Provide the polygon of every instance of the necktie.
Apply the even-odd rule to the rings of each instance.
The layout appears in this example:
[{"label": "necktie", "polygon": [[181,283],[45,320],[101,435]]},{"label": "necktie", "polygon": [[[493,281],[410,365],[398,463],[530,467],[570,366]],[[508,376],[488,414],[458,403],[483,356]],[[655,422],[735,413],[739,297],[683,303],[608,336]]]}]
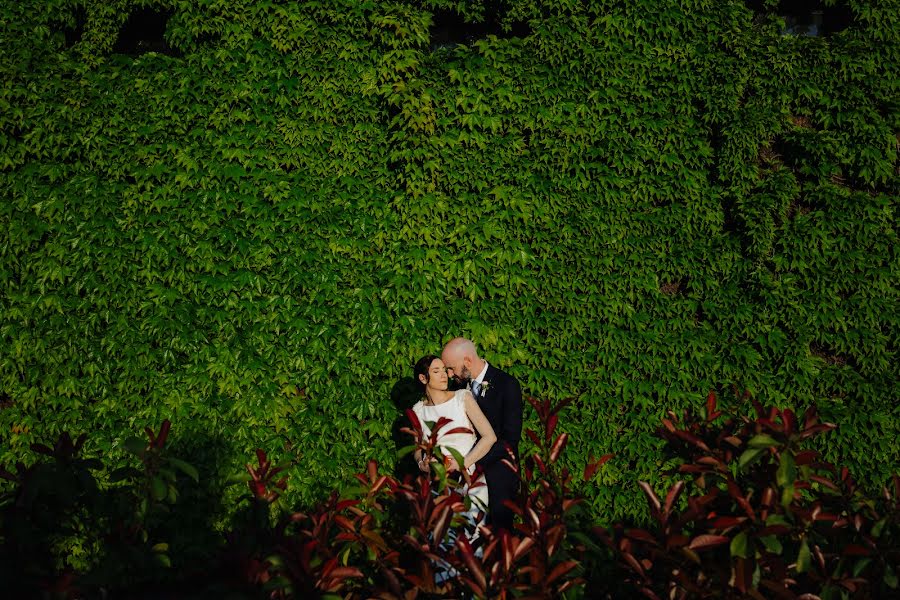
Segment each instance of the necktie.
[{"label": "necktie", "polygon": [[471,391],[474,397],[478,398],[481,386],[481,383],[474,380],[471,383]]}]

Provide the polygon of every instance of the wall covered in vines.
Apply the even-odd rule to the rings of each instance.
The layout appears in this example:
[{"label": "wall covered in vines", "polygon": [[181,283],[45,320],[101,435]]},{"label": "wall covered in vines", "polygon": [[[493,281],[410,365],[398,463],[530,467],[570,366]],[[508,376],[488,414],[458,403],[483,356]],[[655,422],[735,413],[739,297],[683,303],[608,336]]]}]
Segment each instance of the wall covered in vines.
[{"label": "wall covered in vines", "polygon": [[652,434],[666,411],[700,406],[709,390],[741,388],[784,408],[817,403],[824,418],[840,425],[822,444],[827,456],[880,485],[898,465],[900,370],[898,366],[898,167],[900,12],[896,1],[855,0],[836,6],[849,16],[844,26],[814,37],[789,28],[776,2],[511,0],[488,1],[34,0],[3,4],[0,75],[0,464],[29,459],[29,444],[87,430],[94,448],[115,457],[127,432],[168,418],[207,476],[236,471],[255,446],[295,462],[291,479],[297,502],[312,502],[374,458],[389,466],[396,461],[393,431],[413,361],[457,334],[474,338],[486,359],[516,375],[531,396],[577,399],[559,428],[573,435],[567,459],[574,468],[610,451],[617,455],[585,490],[596,513],[611,518],[641,512],[636,479],[664,484],[666,460]]}]

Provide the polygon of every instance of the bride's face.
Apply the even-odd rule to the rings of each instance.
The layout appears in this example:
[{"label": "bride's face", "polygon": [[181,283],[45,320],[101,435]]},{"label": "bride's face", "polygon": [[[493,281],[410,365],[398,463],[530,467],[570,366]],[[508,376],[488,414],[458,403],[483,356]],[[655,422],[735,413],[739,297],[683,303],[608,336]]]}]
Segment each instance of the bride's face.
[{"label": "bride's face", "polygon": [[448,389],[448,379],[447,370],[441,359],[435,359],[431,364],[429,368],[429,378],[427,383],[427,387],[436,390],[442,391]]}]

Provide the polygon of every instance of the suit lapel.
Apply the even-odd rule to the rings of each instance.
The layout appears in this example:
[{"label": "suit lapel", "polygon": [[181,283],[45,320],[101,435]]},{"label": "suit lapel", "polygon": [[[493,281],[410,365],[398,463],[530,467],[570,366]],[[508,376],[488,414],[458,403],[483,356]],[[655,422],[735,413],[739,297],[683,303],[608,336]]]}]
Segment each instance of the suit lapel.
[{"label": "suit lapel", "polygon": [[495,370],[492,365],[488,365],[488,369],[482,382],[482,386],[480,390],[478,399],[479,401],[493,395],[492,393],[493,387],[493,378],[495,374]]}]

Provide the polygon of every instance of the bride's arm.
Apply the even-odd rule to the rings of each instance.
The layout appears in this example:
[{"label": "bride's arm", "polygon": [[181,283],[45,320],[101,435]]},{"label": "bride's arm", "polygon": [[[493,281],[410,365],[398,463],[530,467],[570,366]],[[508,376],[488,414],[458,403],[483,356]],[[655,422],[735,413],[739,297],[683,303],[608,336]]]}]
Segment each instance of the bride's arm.
[{"label": "bride's arm", "polygon": [[490,423],[471,394],[472,393],[464,393],[464,399],[466,414],[478,433],[480,438],[476,444],[467,454],[464,458],[465,464],[463,468],[468,468],[487,454],[497,439],[497,437]]}]

